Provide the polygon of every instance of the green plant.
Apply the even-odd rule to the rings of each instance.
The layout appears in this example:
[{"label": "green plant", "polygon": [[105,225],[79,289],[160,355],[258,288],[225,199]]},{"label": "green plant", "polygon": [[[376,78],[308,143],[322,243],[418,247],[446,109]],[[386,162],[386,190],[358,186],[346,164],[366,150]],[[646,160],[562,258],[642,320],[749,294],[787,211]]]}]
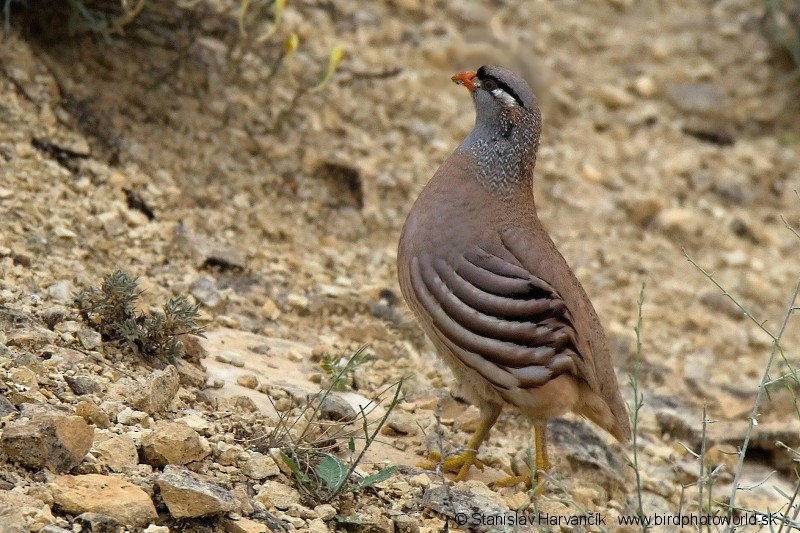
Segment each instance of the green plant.
[{"label": "green plant", "polygon": [[328,353],[324,355],[320,363],[320,367],[328,378],[331,391],[346,391],[351,389],[352,377],[355,371],[369,361],[370,357],[366,350],[360,348],[349,360],[343,357]]},{"label": "green plant", "polygon": [[295,110],[299,102],[303,96],[321,91],[330,83],[339,64],[345,59],[346,55],[344,48],[340,45],[335,46],[329,54],[328,58],[327,67],[323,75],[317,83],[311,86],[306,86],[302,84],[295,78],[293,70],[293,65],[299,45],[299,38],[296,33],[291,33],[285,42],[284,47],[286,54],[285,60],[290,81],[294,89],[294,93],[290,102],[285,108],[278,113],[272,125],[269,129],[269,133],[279,133],[283,126],[286,117]]},{"label": "green plant", "polygon": [[[629,415],[632,432],[632,457],[628,464],[630,468],[634,471],[636,483],[637,503],[636,512],[640,518],[645,516],[644,512],[642,494],[642,485],[638,457],[638,424],[640,412],[644,405],[643,395],[640,391],[639,386],[641,363],[642,342],[641,337],[643,325],[643,317],[642,310],[645,299],[645,283],[642,283],[637,304],[637,322],[634,328],[636,339],[636,345],[635,360],[633,372],[629,375],[629,382],[633,396],[632,402],[629,406]],[[643,520],[640,524],[643,532],[647,532],[649,527]]]},{"label": "green plant", "polygon": [[[395,466],[384,468],[369,476],[360,476],[355,471],[369,448],[374,442],[394,409],[402,400],[402,380],[387,387],[365,406],[360,406],[354,421],[324,422],[321,418],[322,405],[333,392],[333,384],[339,382],[357,366],[365,363],[365,347],[361,347],[338,371],[328,388],[320,395],[315,396],[293,417],[283,413],[279,414],[279,422],[268,438],[270,446],[280,450],[282,461],[291,474],[301,491],[318,503],[330,502],[345,492],[356,492],[366,489],[391,477],[397,471]],[[383,415],[373,422],[369,422],[369,416],[392,389],[393,392]],[[332,452],[345,443],[349,456],[343,460]]]},{"label": "green plant", "polygon": [[146,314],[137,314],[135,308],[136,304],[142,293],[138,288],[137,279],[118,269],[104,277],[100,290],[92,287],[77,294],[73,300],[83,321],[100,333],[104,340],[118,343],[123,347],[139,355],[167,360],[173,360],[183,356],[183,346],[179,337],[184,334],[203,335],[203,328],[197,324],[198,306],[190,303],[182,296],[170,299],[162,310]]},{"label": "green plant", "polygon": [[[800,309],[800,278],[796,283],[777,331],[766,328],[766,321],[758,319],[715,279],[713,273],[706,271],[684,250],[684,254],[689,262],[721,291],[743,314],[771,339],[771,346],[757,391],[742,444],[737,453],[737,462],[728,502],[723,504],[728,510],[729,523],[725,529],[726,533],[733,531],[732,519],[734,512],[743,511],[759,514],[766,514],[762,511],[745,509],[736,504],[739,491],[746,490],[741,484],[744,462],[754,429],[758,423],[763,401],[769,395],[768,387],[778,384],[785,386],[793,398],[797,407],[796,387],[799,383],[797,370],[787,357],[782,342],[783,336],[794,313]],[[780,517],[779,533],[784,531],[784,526],[791,528],[799,527],[798,518],[800,511],[797,498],[800,493],[800,475],[797,475],[797,485],[792,495],[781,493],[786,501],[777,513],[773,511],[771,515]],[[776,378],[771,377],[772,370],[777,366],[778,356],[788,370]],[[785,227],[800,240],[800,234],[782,217]],[[771,523],[770,530],[776,531]],[[795,408],[797,414],[800,418],[800,412]],[[709,495],[709,507],[711,502]]]}]

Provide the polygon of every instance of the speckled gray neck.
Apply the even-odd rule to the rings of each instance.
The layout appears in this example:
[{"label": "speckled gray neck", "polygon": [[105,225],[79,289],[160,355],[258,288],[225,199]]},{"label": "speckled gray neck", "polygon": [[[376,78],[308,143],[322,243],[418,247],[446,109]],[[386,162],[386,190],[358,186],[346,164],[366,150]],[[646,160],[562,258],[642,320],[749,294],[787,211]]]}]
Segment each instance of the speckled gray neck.
[{"label": "speckled gray neck", "polygon": [[540,134],[540,119],[538,109],[513,109],[505,111],[488,123],[482,122],[480,111],[475,127],[462,144],[462,148],[470,153],[477,166],[477,178],[481,185],[495,197],[505,198],[511,196],[518,185],[531,184]]}]

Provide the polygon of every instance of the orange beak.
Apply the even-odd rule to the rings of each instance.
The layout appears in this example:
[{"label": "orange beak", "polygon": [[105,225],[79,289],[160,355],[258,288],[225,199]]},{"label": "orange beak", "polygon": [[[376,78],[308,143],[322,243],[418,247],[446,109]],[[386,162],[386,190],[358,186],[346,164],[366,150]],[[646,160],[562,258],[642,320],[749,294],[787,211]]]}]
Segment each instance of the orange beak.
[{"label": "orange beak", "polygon": [[473,81],[476,77],[476,72],[466,71],[468,72],[461,72],[456,74],[451,77],[451,80],[457,84],[465,86],[470,92],[473,92],[475,88]]}]

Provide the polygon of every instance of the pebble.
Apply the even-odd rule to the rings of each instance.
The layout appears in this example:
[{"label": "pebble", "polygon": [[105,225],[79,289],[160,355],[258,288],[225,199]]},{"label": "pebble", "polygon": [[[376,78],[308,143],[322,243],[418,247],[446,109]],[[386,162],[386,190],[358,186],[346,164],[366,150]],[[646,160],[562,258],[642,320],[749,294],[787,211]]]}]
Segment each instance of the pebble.
[{"label": "pebble", "polygon": [[75,290],[70,281],[66,280],[61,280],[48,286],[47,291],[48,295],[54,300],[59,302],[71,304]]},{"label": "pebble", "polygon": [[95,456],[100,464],[105,466],[113,472],[121,473],[131,471],[137,467],[139,460],[137,448],[132,439],[126,435],[117,435],[103,430],[96,432],[94,443],[91,449],[91,453]]},{"label": "pebble", "polygon": [[289,293],[286,298],[286,302],[289,306],[294,308],[299,311],[307,311],[309,306],[309,301],[308,297],[300,294],[294,293]]},{"label": "pebble", "polygon": [[77,334],[78,339],[84,349],[91,351],[96,351],[102,346],[102,338],[99,332],[89,328],[85,328],[78,331]]},{"label": "pebble", "polygon": [[156,370],[142,380],[134,381],[129,378],[118,381],[109,391],[109,397],[118,398],[133,408],[151,414],[156,414],[165,411],[177,393],[180,383],[179,375],[175,366],[170,365],[162,370]]},{"label": "pebble", "polygon": [[249,458],[240,465],[241,472],[246,476],[252,479],[259,480],[280,475],[280,470],[274,459],[270,456],[262,454],[258,452],[249,452]]},{"label": "pebble", "polygon": [[300,496],[297,490],[283,483],[267,480],[262,483],[261,488],[254,498],[262,503],[267,508],[276,508],[284,511],[290,508],[291,506],[300,504]]},{"label": "pebble", "polygon": [[27,421],[19,420],[9,423],[3,430],[0,440],[0,449],[11,459],[33,468],[46,467],[56,472],[67,472],[81,463],[92,445],[94,434],[94,428],[88,425],[84,419],[79,416],[55,412],[40,412]]},{"label": "pebble", "polygon": [[114,518],[105,514],[90,512],[86,512],[76,516],[73,520],[73,528],[78,528],[78,531],[90,533],[118,533],[120,526],[119,522]]},{"label": "pebble", "polygon": [[143,458],[147,463],[155,466],[170,465],[182,465],[201,460],[211,452],[210,444],[194,430],[182,422],[176,422],[165,420],[157,421],[154,430],[144,438],[141,445]]},{"label": "pebble", "polygon": [[94,512],[110,516],[125,526],[134,527],[144,527],[157,518],[156,510],[150,498],[142,489],[126,480],[117,477],[95,474],[88,474],[76,476],[58,476],[47,485],[52,491],[55,507],[65,513],[77,515],[87,512]]},{"label": "pebble", "polygon": [[329,504],[321,504],[313,508],[319,518],[324,521],[328,521],[333,519],[337,514],[338,512],[335,507]]},{"label": "pebble", "polygon": [[172,517],[179,519],[205,516],[232,511],[235,506],[235,500],[232,494],[215,483],[210,478],[193,473],[184,466],[167,465],[157,481],[161,496]]},{"label": "pebble", "polygon": [[222,296],[218,289],[217,289],[215,280],[209,276],[204,276],[191,283],[189,290],[190,294],[196,298],[204,306],[212,309],[219,307],[223,300]]},{"label": "pebble", "polygon": [[0,528],[6,528],[10,532],[42,531],[42,528],[56,521],[48,504],[33,496],[23,494],[15,490],[0,490],[0,517],[1,521]]},{"label": "pebble", "polygon": [[223,363],[229,364],[236,367],[244,367],[245,363],[243,357],[239,353],[230,351],[222,351],[215,356],[216,360]]},{"label": "pebble", "polygon": [[36,390],[39,388],[37,374],[27,367],[19,367],[17,368],[13,368],[8,372],[8,377],[13,383],[24,386],[30,389]]},{"label": "pebble", "polygon": [[236,378],[236,383],[241,386],[251,389],[256,389],[259,384],[258,378],[253,374],[242,374]]},{"label": "pebble", "polygon": [[709,83],[686,83],[684,84],[670,84],[666,86],[666,93],[672,104],[681,111],[688,113],[708,113],[721,112],[728,104],[727,96],[719,86]]},{"label": "pebble", "polygon": [[598,87],[596,93],[599,98],[608,106],[611,108],[619,108],[630,107],[634,102],[634,98],[623,88],[613,85],[605,84]]},{"label": "pebble", "polygon": [[647,98],[653,97],[655,95],[657,88],[655,83],[651,77],[645,75],[641,75],[636,78],[633,85],[634,88],[637,93],[640,96]]}]

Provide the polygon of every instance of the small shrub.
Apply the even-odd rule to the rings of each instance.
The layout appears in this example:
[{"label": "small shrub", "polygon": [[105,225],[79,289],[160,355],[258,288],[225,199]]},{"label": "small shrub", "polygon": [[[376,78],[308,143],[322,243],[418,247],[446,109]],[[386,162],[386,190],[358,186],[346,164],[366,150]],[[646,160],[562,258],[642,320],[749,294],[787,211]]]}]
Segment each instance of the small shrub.
[{"label": "small shrub", "polygon": [[[314,501],[320,503],[330,502],[343,493],[361,491],[389,478],[397,471],[395,466],[384,468],[369,476],[360,476],[355,471],[369,448],[374,442],[394,409],[402,400],[402,380],[387,387],[365,406],[360,406],[354,422],[321,420],[323,402],[332,394],[334,385],[344,383],[344,377],[366,362],[365,348],[360,348],[335,374],[324,392],[311,398],[295,416],[284,413],[279,414],[279,423],[269,436],[269,447],[280,449],[280,458],[301,491]],[[383,415],[375,422],[368,422],[368,416],[388,395],[393,390],[391,397]],[[345,446],[350,456],[346,459],[340,459],[333,452]]]},{"label": "small shrub", "polygon": [[118,269],[104,277],[100,290],[94,287],[76,294],[74,301],[82,320],[101,334],[104,340],[118,343],[124,348],[140,356],[156,358],[169,361],[183,356],[183,346],[179,337],[184,334],[203,335],[203,329],[196,322],[199,315],[197,305],[193,305],[181,296],[170,299],[160,312],[137,314],[134,308],[141,294],[137,284],[137,279]]}]

